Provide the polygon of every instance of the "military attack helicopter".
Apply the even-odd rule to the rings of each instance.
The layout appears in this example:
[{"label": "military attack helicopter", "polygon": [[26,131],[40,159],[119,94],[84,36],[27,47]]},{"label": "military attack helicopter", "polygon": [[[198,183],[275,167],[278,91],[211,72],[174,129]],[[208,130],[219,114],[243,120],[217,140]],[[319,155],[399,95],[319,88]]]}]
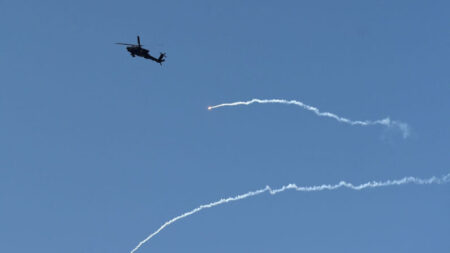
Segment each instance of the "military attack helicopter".
[{"label": "military attack helicopter", "polygon": [[132,57],[138,56],[155,61],[161,65],[165,60],[166,54],[161,52],[159,58],[154,57],[149,54],[149,50],[142,48],[142,46],[140,43],[140,38],[141,37],[137,36],[137,45],[133,44],[123,43],[115,43],[121,45],[126,45],[127,47],[126,46],[127,51],[129,51]]}]

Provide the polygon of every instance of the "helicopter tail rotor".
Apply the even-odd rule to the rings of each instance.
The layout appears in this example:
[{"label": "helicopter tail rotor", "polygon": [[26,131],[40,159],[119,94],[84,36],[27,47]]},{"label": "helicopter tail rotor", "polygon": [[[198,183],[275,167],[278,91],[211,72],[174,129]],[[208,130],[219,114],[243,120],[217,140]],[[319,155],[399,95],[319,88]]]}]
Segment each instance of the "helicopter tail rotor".
[{"label": "helicopter tail rotor", "polygon": [[162,53],[161,51],[159,58],[158,57],[158,61],[163,62],[165,61],[166,53]]},{"label": "helicopter tail rotor", "polygon": [[162,53],[161,51],[159,58],[158,57],[157,61],[161,66],[164,61],[165,61],[166,53]]}]

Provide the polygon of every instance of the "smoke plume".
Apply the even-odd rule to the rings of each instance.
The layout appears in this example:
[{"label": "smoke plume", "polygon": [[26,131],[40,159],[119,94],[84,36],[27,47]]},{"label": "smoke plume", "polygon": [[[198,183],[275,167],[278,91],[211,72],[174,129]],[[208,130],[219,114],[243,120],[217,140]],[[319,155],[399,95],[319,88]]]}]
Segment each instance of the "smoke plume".
[{"label": "smoke plume", "polygon": [[201,205],[194,209],[176,217],[166,222],[155,231],[139,243],[130,253],[134,253],[144,244],[159,233],[165,228],[173,223],[203,210],[227,203],[244,199],[258,195],[267,192],[273,195],[289,190],[294,190],[300,192],[312,192],[328,190],[332,191],[341,188],[347,188],[353,190],[358,191],[370,188],[376,188],[390,186],[396,186],[408,184],[426,185],[429,184],[439,184],[448,183],[450,180],[450,174],[448,174],[439,178],[434,176],[428,179],[424,179],[413,177],[406,177],[397,180],[377,181],[372,181],[358,185],[354,185],[351,183],[343,181],[333,185],[327,184],[312,186],[298,186],[295,184],[290,184],[274,189],[269,186],[255,191],[251,191],[234,197],[223,198],[217,201]]},{"label": "smoke plume", "polygon": [[312,112],[321,117],[326,117],[331,118],[343,123],[351,125],[369,126],[372,125],[382,125],[388,127],[395,127],[399,129],[402,133],[403,138],[407,138],[410,134],[410,130],[409,126],[405,123],[398,121],[394,121],[389,118],[385,118],[380,120],[371,121],[367,120],[363,121],[359,120],[352,120],[337,115],[329,112],[321,112],[318,108],[308,105],[304,104],[303,102],[294,100],[274,99],[254,99],[247,101],[241,101],[229,103],[225,103],[208,107],[208,110],[210,110],[222,107],[227,107],[243,105],[249,105],[255,103],[263,104],[272,103],[292,105],[295,105]]}]

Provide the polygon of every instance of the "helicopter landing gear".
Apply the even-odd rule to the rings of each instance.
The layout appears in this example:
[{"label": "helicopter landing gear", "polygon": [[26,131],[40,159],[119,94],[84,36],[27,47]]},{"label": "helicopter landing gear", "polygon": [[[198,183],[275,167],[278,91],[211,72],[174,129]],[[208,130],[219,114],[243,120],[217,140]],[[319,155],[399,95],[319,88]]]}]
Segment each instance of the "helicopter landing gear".
[{"label": "helicopter landing gear", "polygon": [[135,57],[135,54],[131,54],[132,57]]}]

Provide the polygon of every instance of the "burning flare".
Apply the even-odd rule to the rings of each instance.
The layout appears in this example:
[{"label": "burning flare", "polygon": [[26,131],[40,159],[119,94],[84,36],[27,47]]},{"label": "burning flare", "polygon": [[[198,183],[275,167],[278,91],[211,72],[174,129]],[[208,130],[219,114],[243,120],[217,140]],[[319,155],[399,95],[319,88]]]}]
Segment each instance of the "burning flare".
[{"label": "burning flare", "polygon": [[300,107],[306,110],[311,111],[320,117],[325,117],[332,118],[340,122],[351,125],[369,126],[372,125],[383,125],[389,127],[397,127],[402,133],[403,138],[407,138],[410,134],[410,130],[409,126],[405,123],[398,121],[393,121],[389,118],[385,118],[380,120],[371,121],[367,120],[363,121],[359,120],[352,120],[337,115],[329,112],[321,112],[318,108],[308,105],[304,104],[303,102],[294,100],[274,99],[255,99],[257,98],[247,101],[241,101],[229,103],[225,103],[208,107],[209,111],[210,110],[222,107],[229,107],[243,105],[249,105],[255,103],[263,104],[272,103],[291,105],[295,105]]}]

